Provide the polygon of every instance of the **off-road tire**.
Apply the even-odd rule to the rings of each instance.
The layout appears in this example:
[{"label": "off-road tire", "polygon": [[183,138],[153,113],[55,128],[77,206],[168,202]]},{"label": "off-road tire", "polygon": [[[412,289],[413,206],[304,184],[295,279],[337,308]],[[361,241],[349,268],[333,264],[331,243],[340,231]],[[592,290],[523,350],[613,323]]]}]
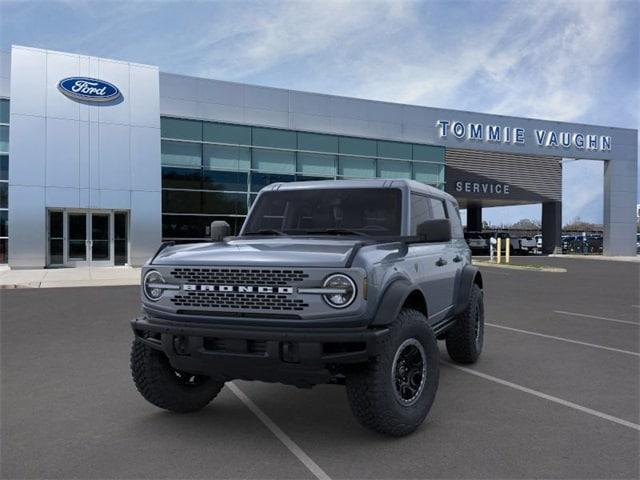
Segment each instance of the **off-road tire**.
[{"label": "off-road tire", "polygon": [[[439,352],[436,339],[423,314],[413,309],[403,309],[391,325],[389,333],[382,341],[380,354],[365,365],[358,366],[346,374],[346,389],[351,409],[354,415],[363,426],[380,433],[392,436],[402,436],[410,434],[422,424],[433,404],[439,381]],[[426,374],[423,385],[412,404],[404,406],[397,397],[396,385],[393,376],[394,358],[403,344],[416,339],[422,347],[426,362]]]},{"label": "off-road tire", "polygon": [[475,363],[479,357],[481,353],[483,345],[484,329],[484,315],[483,292],[478,285],[474,284],[471,289],[468,303],[464,311],[458,315],[454,324],[447,332],[445,340],[447,351],[452,360],[458,363],[468,364]]},{"label": "off-road tire", "polygon": [[224,382],[214,380],[210,377],[191,375],[178,372],[173,368],[165,354],[139,341],[133,341],[130,364],[133,380],[140,394],[148,401],[157,407],[178,413],[187,413],[197,411],[208,405],[218,394],[224,386]]}]

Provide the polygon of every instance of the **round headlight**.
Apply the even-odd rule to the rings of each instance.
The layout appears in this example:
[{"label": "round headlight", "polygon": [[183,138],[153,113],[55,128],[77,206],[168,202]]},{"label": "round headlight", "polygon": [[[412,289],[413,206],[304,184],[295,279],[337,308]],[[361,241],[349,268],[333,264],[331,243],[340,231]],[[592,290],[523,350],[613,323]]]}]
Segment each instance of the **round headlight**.
[{"label": "round headlight", "polygon": [[145,274],[143,282],[143,290],[145,297],[152,301],[156,301],[160,299],[164,291],[164,289],[160,286],[165,283],[164,279],[160,273],[154,270],[151,270]]},{"label": "round headlight", "polygon": [[333,274],[326,278],[323,284],[323,288],[333,290],[332,292],[323,295],[323,299],[333,308],[344,308],[350,305],[354,301],[357,292],[355,284],[351,278],[342,274]]}]

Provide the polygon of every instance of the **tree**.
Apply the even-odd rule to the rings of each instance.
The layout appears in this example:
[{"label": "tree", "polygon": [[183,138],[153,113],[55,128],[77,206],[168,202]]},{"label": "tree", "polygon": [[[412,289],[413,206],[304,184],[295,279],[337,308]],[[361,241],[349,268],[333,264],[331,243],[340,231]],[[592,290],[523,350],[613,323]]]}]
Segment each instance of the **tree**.
[{"label": "tree", "polygon": [[602,231],[603,227],[602,225],[584,221],[580,217],[576,217],[571,221],[563,226],[563,230],[568,231],[574,231],[578,232],[585,231]]},{"label": "tree", "polygon": [[511,229],[522,230],[538,230],[542,227],[539,221],[530,219],[522,219],[512,224],[509,228]]}]

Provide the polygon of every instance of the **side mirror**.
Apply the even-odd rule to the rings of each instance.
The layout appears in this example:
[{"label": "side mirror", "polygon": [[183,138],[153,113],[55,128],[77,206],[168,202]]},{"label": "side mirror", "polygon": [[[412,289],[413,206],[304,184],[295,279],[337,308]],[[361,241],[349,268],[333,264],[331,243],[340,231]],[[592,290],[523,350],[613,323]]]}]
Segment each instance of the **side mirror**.
[{"label": "side mirror", "polygon": [[230,235],[230,225],[225,221],[212,221],[210,227],[210,234],[211,240],[217,242],[222,241],[226,237]]},{"label": "side mirror", "polygon": [[447,242],[452,239],[451,230],[451,222],[447,219],[436,219],[425,221],[418,225],[417,230],[417,235],[425,242]]}]

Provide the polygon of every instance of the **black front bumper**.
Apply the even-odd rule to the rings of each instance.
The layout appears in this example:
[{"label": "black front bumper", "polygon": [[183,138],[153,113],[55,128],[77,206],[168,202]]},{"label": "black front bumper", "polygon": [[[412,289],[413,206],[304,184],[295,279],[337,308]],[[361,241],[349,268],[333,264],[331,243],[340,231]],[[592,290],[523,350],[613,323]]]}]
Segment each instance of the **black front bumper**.
[{"label": "black front bumper", "polygon": [[378,353],[381,339],[388,333],[388,329],[338,328],[328,329],[317,328],[233,327],[226,325],[218,325],[171,322],[144,316],[130,321],[137,340],[165,353],[173,367],[182,371],[217,377],[226,380],[238,379],[267,381],[306,386],[334,381],[340,371],[340,366],[365,362]]}]

